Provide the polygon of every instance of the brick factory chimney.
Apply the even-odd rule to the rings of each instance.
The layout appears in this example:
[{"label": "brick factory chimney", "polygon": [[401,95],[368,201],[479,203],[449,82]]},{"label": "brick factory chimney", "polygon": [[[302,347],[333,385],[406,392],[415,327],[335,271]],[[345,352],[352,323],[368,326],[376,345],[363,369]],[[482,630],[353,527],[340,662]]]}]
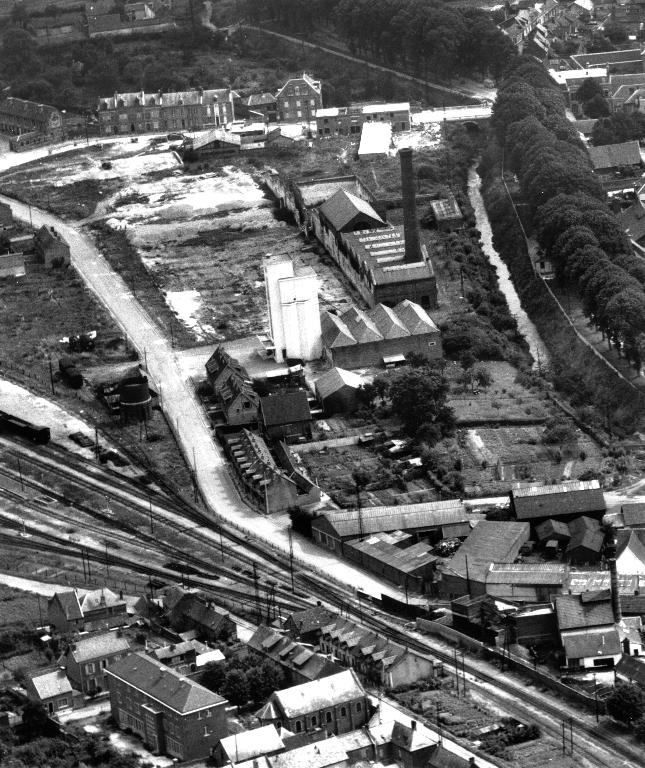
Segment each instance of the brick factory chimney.
[{"label": "brick factory chimney", "polygon": [[610,581],[612,608],[615,622],[620,623],[622,616],[616,560],[616,550],[617,546],[616,535],[612,526],[607,532],[606,546],[605,550],[610,572]]},{"label": "brick factory chimney", "polygon": [[405,261],[409,263],[423,261],[422,257],[417,216],[415,182],[412,161],[412,148],[401,148],[399,152],[401,171],[401,183],[404,218]]}]

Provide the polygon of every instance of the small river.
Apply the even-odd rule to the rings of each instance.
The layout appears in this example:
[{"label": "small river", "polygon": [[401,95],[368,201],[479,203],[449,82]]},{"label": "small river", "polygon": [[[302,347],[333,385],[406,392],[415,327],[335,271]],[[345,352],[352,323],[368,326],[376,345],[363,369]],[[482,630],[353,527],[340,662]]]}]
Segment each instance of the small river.
[{"label": "small river", "polygon": [[481,193],[481,179],[477,172],[476,167],[472,166],[469,172],[468,183],[468,194],[476,219],[476,225],[481,234],[482,248],[490,263],[496,268],[500,290],[505,296],[512,316],[516,319],[519,330],[526,340],[534,360],[534,368],[538,368],[538,359],[541,364],[548,363],[550,356],[536,328],[522,307],[520,300],[510,276],[509,270],[493,246],[492,237],[492,231]]}]

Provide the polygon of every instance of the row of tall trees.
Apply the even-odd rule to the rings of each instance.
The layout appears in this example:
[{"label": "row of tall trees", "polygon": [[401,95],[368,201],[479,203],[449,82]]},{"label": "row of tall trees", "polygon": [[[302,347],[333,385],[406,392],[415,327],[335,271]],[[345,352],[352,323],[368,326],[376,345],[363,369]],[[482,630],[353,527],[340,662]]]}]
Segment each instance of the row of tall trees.
[{"label": "row of tall trees", "polygon": [[563,99],[542,66],[533,61],[520,57],[509,67],[501,84],[493,113],[493,125],[504,152],[505,165],[514,171],[518,179],[523,199],[528,205],[534,233],[547,256],[554,263],[558,279],[565,281],[580,294],[585,313],[598,329],[623,352],[636,368],[640,369],[645,337],[645,268],[634,256],[629,242],[607,204],[605,193],[592,171],[587,153],[565,116]]},{"label": "row of tall trees", "polygon": [[510,59],[514,50],[509,38],[501,32],[488,14],[480,9],[449,5],[435,0],[247,0],[248,16],[254,21],[269,19],[279,23],[281,27],[295,31],[308,31],[313,25],[330,24],[336,33],[346,41],[351,51],[394,67],[400,66],[424,77],[435,75],[446,77],[456,74],[488,74],[499,76]]}]

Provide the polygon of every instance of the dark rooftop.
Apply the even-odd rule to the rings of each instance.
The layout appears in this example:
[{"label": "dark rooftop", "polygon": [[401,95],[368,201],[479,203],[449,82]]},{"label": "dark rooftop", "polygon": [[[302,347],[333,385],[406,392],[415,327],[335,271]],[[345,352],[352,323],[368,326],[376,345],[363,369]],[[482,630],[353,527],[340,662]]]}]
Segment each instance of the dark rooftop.
[{"label": "dark rooftop", "polygon": [[597,480],[589,481],[573,481],[552,485],[532,486],[511,491],[511,498],[517,520],[530,520],[548,517],[569,516],[577,516],[589,512],[604,512],[606,507],[603,493]]},{"label": "dark rooftop", "polygon": [[260,407],[263,421],[266,426],[280,426],[293,423],[311,420],[311,414],[308,402],[307,393],[303,390],[293,390],[273,394],[260,398]]},{"label": "dark rooftop", "polygon": [[614,625],[614,616],[610,600],[583,602],[580,595],[558,595],[555,599],[557,617],[560,631],[574,629],[580,629],[610,625]]}]

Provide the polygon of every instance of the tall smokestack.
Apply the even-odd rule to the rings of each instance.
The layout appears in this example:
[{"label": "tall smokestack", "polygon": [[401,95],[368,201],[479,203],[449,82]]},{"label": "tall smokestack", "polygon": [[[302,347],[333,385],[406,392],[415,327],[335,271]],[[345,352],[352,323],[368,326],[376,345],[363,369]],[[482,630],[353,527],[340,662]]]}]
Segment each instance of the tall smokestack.
[{"label": "tall smokestack", "polygon": [[617,569],[616,556],[617,541],[614,529],[610,527],[607,533],[606,554],[606,558],[609,566],[610,574],[611,597],[614,620],[617,624],[621,621],[622,617]]},{"label": "tall smokestack", "polygon": [[421,250],[417,217],[415,183],[412,161],[412,148],[401,148],[399,152],[401,171],[401,182],[404,219],[405,262],[418,262],[423,260]]}]

